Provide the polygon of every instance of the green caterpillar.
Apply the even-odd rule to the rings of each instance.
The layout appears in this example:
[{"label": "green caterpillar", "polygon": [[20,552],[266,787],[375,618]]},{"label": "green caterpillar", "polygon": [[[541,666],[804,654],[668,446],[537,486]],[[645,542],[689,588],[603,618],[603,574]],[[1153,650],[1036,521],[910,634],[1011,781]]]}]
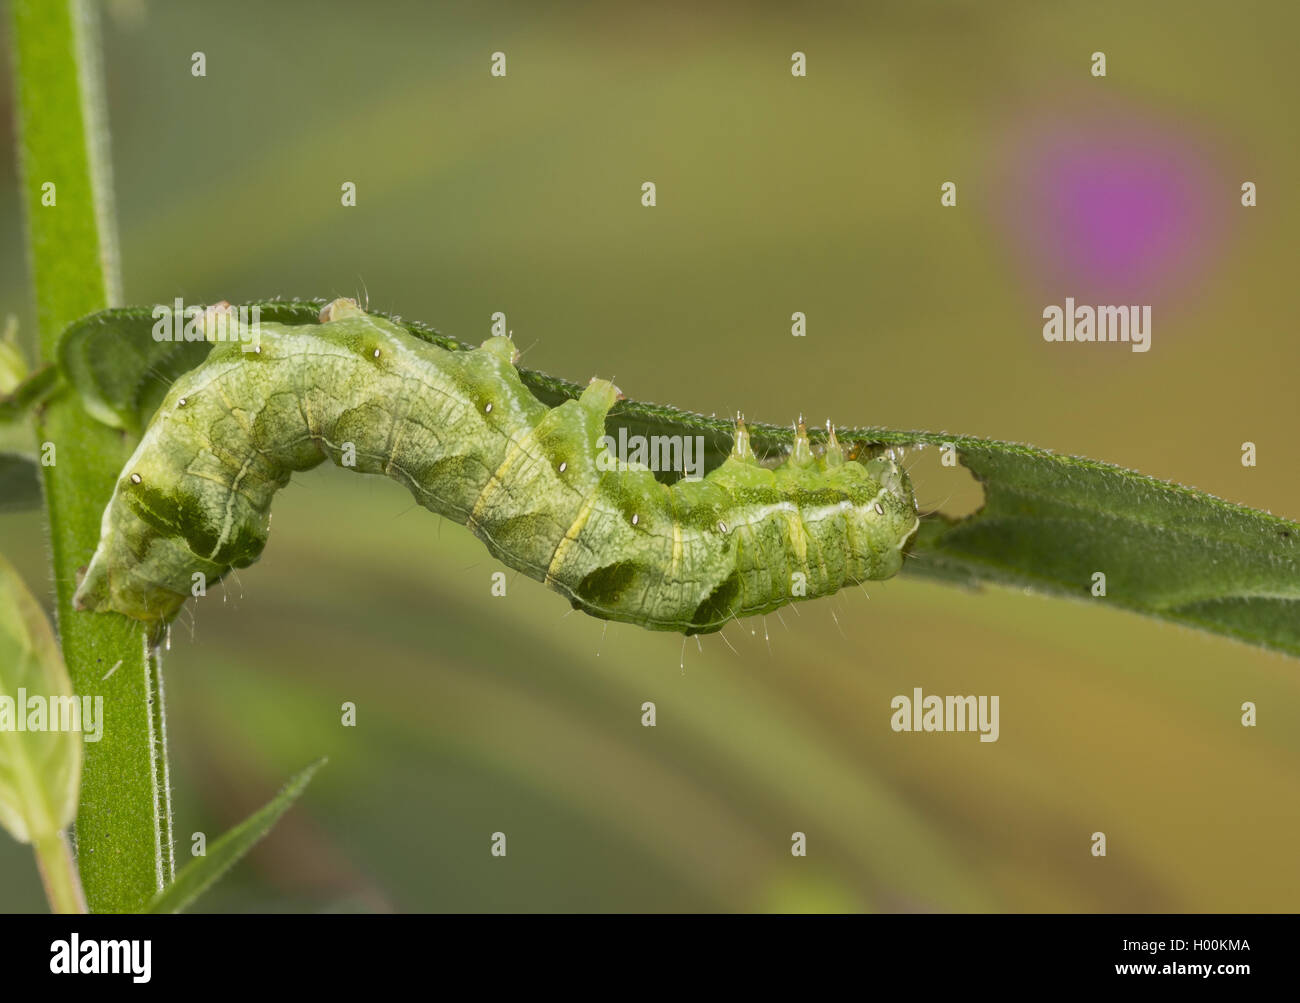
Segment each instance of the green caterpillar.
[{"label": "green caterpillar", "polygon": [[[509,337],[493,337],[473,351],[451,351],[423,341],[347,300],[336,300],[322,311],[319,325],[261,324],[257,345],[217,343],[204,363],[176,380],[125,467],[103,516],[100,541],[73,599],[77,609],[120,612],[159,627],[175,617],[200,573],[208,583],[258,560],[267,539],[272,496],[297,472],[325,460],[403,482],[422,506],[467,525],[500,561],[561,592],[576,607],[596,617],[689,634],[717,631],[730,619],[770,612],[794,600],[830,595],[847,584],[893,576],[919,520],[910,481],[893,456],[849,460],[831,430],[825,448],[816,455],[801,424],[791,455],[775,469],[759,464],[739,418],[730,457],[701,479],[663,484],[645,466],[611,463],[604,420],[621,393],[610,382],[594,378],[579,398],[549,409],[523,386],[514,365],[517,355]],[[209,339],[222,307],[206,313]]]}]

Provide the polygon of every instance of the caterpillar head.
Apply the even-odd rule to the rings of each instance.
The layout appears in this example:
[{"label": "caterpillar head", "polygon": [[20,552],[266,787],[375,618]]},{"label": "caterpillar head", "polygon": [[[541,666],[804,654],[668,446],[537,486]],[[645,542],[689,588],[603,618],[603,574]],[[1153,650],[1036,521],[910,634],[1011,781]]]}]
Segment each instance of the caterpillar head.
[{"label": "caterpillar head", "polygon": [[853,509],[853,519],[856,526],[855,539],[877,541],[871,545],[882,565],[881,569],[891,575],[901,567],[904,549],[920,525],[917,503],[910,480],[898,457],[891,451],[863,462],[847,461],[841,466],[828,465],[828,481],[839,484],[852,483],[860,477],[865,484],[865,492],[849,488],[850,495],[856,499]]},{"label": "caterpillar head", "polygon": [[892,450],[865,463],[867,473],[898,501],[906,503],[906,507],[914,512],[916,507],[915,498],[910,480],[906,472]]},{"label": "caterpillar head", "polygon": [[338,298],[325,305],[320,312],[318,319],[322,324],[351,317],[360,316],[365,313],[353,298]]}]

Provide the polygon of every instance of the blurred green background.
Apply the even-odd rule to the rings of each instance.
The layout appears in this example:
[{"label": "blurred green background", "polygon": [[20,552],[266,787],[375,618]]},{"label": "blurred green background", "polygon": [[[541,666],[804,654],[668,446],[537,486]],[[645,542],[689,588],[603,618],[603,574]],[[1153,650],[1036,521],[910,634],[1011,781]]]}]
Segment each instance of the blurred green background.
[{"label": "blurred green background", "polygon": [[[127,303],[353,295],[471,341],[488,336],[491,313],[504,310],[528,365],[570,377],[614,376],[629,396],[782,422],[795,416],[983,434],[1101,458],[1297,518],[1293,179],[1300,168],[1295,4],[1089,3],[720,4],[112,3],[105,10],[106,73]],[[298,478],[280,498],[266,556],[196,609],[193,629],[177,627],[166,668],[180,856],[197,830],[214,839],[320,754],[331,760],[281,826],[201,904],[208,910],[1295,910],[1300,904],[1300,667],[1292,660],[1090,605],[895,580],[770,617],[771,644],[736,627],[683,650],[680,638],[586,619],[540,585],[513,575],[505,599],[489,595],[492,561],[468,532],[416,508],[400,487],[325,469]],[[1128,246],[1133,268],[1070,272],[1086,234],[1056,212],[1041,155],[1058,147],[1169,166],[1140,183],[1192,199],[1147,225],[1178,246]],[[1043,343],[1040,311],[1068,295],[1153,304],[1153,350]],[[927,693],[1001,695],[1001,740],[891,732],[889,698],[919,686]],[[9,131],[0,150],[0,309],[34,332]],[[38,592],[50,591],[41,518],[0,516],[2,546]],[[0,839],[0,909],[45,908],[29,850]],[[941,503],[951,486],[920,475],[922,501]],[[1259,184],[1259,207],[1239,206],[1241,181]],[[940,208],[939,185],[957,181],[958,207]],[[339,727],[341,702],[357,702],[358,727]],[[1259,704],[1258,728],[1239,725],[1244,700]],[[1241,467],[1242,441],[1258,443],[1259,467]],[[791,832],[807,833],[809,857],[790,856]],[[640,206],[642,181],[657,182],[658,207]],[[1108,76],[1088,74],[1093,50],[1107,52]],[[790,76],[793,51],[807,52],[808,78]],[[790,337],[793,311],[807,312],[808,337]],[[640,726],[642,701],[657,703],[658,727]],[[489,76],[492,52],[506,52],[508,77]],[[1110,839],[1106,859],[1088,852],[1097,829]],[[342,182],[357,183],[357,207],[340,206]],[[508,834],[507,858],[488,853],[496,830]],[[190,76],[193,51],[206,53],[207,77]],[[13,118],[6,62],[0,112]]]}]

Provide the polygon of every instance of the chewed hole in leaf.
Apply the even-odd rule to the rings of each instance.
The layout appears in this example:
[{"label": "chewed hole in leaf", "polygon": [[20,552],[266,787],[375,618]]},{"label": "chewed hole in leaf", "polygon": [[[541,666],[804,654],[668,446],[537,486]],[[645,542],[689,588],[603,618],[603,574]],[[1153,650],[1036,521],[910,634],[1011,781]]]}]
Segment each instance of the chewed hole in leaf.
[{"label": "chewed hole in leaf", "polygon": [[915,445],[902,452],[900,460],[912,483],[920,512],[925,515],[936,514],[952,520],[960,520],[975,514],[985,505],[985,492],[983,486],[961,462],[957,450],[944,446],[929,446]]}]

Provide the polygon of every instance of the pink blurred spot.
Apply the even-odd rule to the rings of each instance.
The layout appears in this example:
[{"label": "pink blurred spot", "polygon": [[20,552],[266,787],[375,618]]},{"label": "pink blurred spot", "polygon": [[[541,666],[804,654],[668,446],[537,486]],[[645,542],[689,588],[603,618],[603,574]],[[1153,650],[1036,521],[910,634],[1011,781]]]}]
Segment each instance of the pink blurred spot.
[{"label": "pink blurred spot", "polygon": [[1210,158],[1190,139],[1163,128],[1127,118],[1109,121],[1093,117],[1071,124],[1058,119],[1021,128],[998,183],[1006,197],[1001,217],[1030,273],[1059,293],[1102,303],[1151,302],[1163,288],[1193,283],[1222,250],[1222,209],[1234,195],[1230,183],[1218,177]]}]

